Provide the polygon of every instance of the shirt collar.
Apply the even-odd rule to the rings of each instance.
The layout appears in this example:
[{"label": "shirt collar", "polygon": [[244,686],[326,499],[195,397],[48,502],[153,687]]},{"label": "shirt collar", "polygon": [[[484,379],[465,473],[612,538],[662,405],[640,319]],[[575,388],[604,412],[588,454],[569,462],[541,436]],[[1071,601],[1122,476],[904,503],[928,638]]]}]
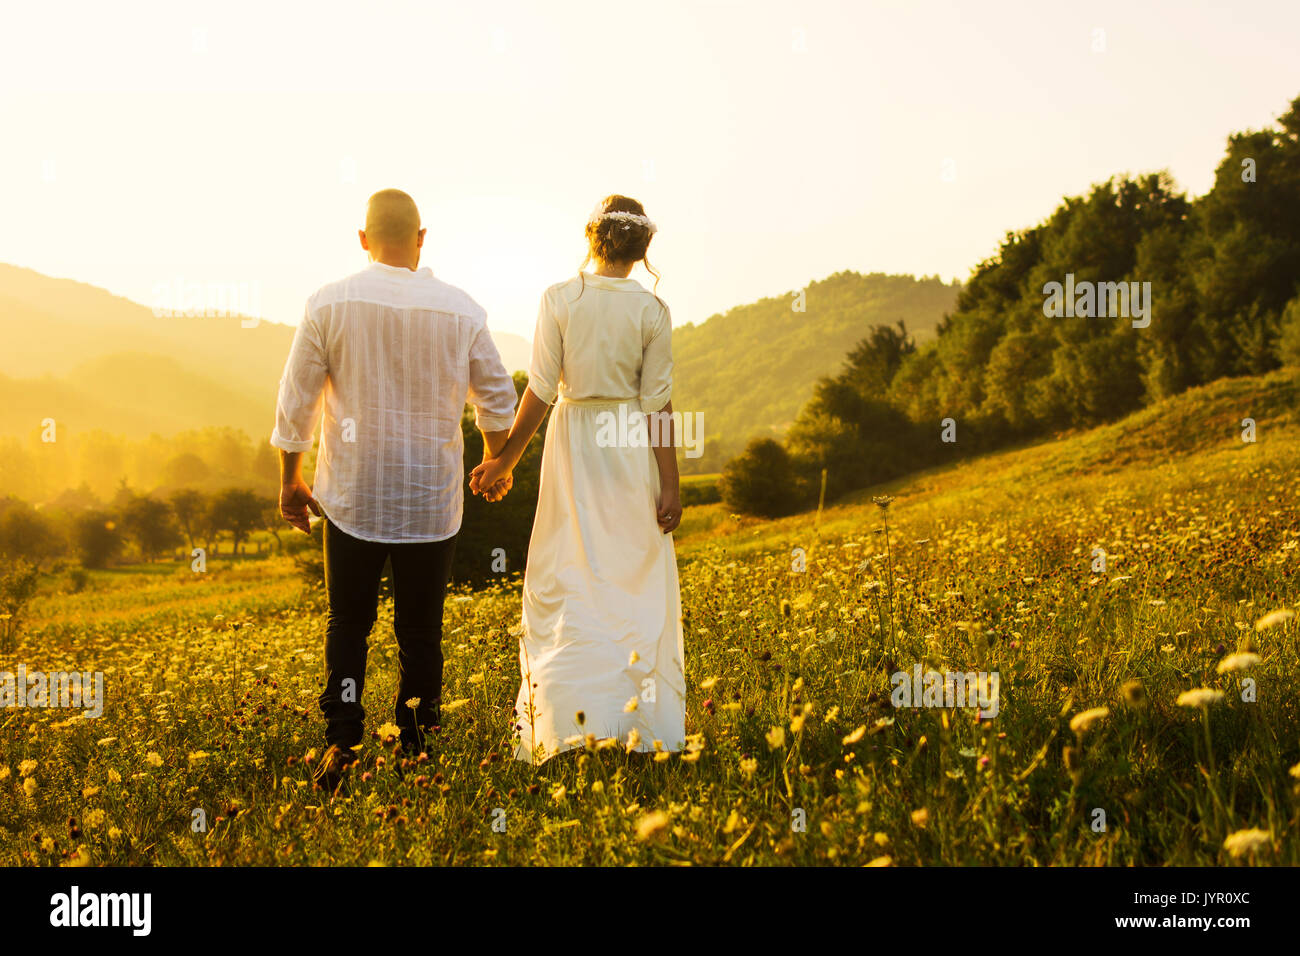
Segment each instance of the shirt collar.
[{"label": "shirt collar", "polygon": [[433,275],[431,268],[426,266],[413,271],[403,267],[399,267],[376,261],[372,261],[369,265],[369,269],[375,271],[400,278],[429,277]]},{"label": "shirt collar", "polygon": [[622,278],[604,276],[588,272],[581,273],[585,282],[599,288],[603,288],[621,291],[645,291],[643,286],[636,280],[630,277]]}]

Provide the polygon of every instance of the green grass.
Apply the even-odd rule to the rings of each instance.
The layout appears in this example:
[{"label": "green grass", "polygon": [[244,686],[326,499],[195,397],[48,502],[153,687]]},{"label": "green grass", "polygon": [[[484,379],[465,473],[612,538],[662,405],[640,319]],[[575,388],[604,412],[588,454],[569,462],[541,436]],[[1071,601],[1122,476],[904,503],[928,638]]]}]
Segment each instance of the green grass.
[{"label": "green grass", "polygon": [[[381,740],[368,740],[351,795],[328,800],[310,788],[303,760],[323,739],[316,703],[324,621],[317,596],[304,595],[287,559],[212,564],[206,577],[179,568],[95,580],[84,594],[42,594],[16,657],[31,669],[104,670],[109,700],[99,721],[70,720],[67,711],[0,711],[0,863],[251,864],[866,864],[1136,865],[1300,862],[1296,766],[1300,761],[1300,686],[1297,620],[1256,631],[1265,613],[1298,605],[1300,442],[1295,372],[1217,383],[1102,428],[916,475],[809,513],[769,522],[731,516],[717,504],[689,508],[678,537],[686,631],[690,754],[655,762],[607,748],[567,755],[535,769],[508,760],[510,714],[517,682],[518,579],[449,600],[445,628],[447,717],[427,761],[399,777]],[[999,714],[982,722],[967,708],[894,709],[889,675],[915,666],[999,673]],[[366,701],[373,729],[388,719],[396,661],[387,604],[373,637]],[[1225,699],[1204,711],[1177,705],[1178,694],[1199,686],[1223,691]],[[1256,853],[1236,859],[1223,846],[1232,832],[1262,830]],[[1215,666],[1235,649],[1259,654],[1249,672],[1218,674]],[[1070,717],[1095,706],[1110,708],[1088,731],[1071,731]],[[1256,418],[1258,442],[1241,442],[1239,420]],[[1139,680],[1144,699],[1129,704],[1120,687]],[[1106,551],[1106,571],[1093,573],[1094,548]],[[193,832],[194,810],[204,810],[209,829]],[[1254,680],[1256,701],[1242,700],[1245,677]],[[878,494],[896,498],[886,511],[871,502]]]}]

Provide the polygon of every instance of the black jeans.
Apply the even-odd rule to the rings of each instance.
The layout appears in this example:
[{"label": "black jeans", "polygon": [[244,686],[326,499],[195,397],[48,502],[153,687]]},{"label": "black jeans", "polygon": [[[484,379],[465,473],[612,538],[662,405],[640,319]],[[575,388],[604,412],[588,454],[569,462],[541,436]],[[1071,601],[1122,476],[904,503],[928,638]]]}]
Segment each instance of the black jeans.
[{"label": "black jeans", "polygon": [[[438,542],[399,544],[370,542],[351,536],[327,520],[324,532],[324,566],[329,609],[325,648],[326,686],[318,701],[327,724],[326,744],[349,748],[362,742],[365,713],[362,703],[369,635],[377,616],[379,586],[386,560],[391,559],[395,609],[394,629],[398,646],[399,676],[393,716],[404,748],[419,751],[425,735],[438,724],[443,666],[441,635],[444,600],[455,546],[455,536]],[[414,697],[420,700],[415,711],[405,703]]]}]

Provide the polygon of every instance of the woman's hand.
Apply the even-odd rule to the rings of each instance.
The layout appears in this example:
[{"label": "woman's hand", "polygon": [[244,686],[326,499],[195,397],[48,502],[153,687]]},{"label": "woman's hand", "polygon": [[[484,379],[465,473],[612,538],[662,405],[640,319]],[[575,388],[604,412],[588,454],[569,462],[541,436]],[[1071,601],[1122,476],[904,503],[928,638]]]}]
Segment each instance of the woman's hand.
[{"label": "woman's hand", "polygon": [[475,494],[480,494],[487,500],[493,502],[501,500],[513,485],[512,469],[500,458],[492,458],[484,461],[472,470],[470,477],[470,489]]},{"label": "woman's hand", "polygon": [[670,533],[678,527],[682,516],[679,488],[661,490],[657,511],[657,521],[663,533]]}]

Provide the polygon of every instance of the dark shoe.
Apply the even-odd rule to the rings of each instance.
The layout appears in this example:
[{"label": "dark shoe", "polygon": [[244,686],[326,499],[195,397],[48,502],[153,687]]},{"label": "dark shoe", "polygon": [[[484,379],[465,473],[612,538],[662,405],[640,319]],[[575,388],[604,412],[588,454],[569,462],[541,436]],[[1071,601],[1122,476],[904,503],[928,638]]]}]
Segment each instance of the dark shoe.
[{"label": "dark shoe", "polygon": [[354,751],[332,744],[326,751],[313,776],[314,785],[332,795],[338,790],[352,764],[356,763],[359,759]]}]

